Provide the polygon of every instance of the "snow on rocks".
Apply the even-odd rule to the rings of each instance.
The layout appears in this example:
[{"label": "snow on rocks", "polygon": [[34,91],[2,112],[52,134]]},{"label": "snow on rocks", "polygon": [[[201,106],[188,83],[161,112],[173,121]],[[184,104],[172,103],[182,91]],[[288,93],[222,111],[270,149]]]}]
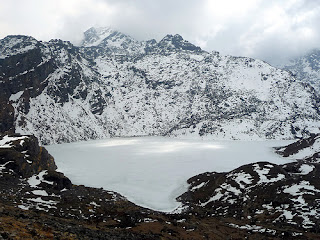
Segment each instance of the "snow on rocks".
[{"label": "snow on rocks", "polygon": [[242,171],[238,173],[235,173],[234,176],[234,181],[238,184],[240,188],[244,188],[247,186],[245,185],[250,185],[252,183],[252,179],[253,179],[251,175]]},{"label": "snow on rocks", "polygon": [[20,176],[27,178],[29,178],[34,175],[38,175],[41,171],[46,170],[55,170],[56,168],[54,161],[51,155],[42,147],[38,145],[38,141],[35,137],[30,135],[26,136],[22,136],[18,134],[14,134],[12,135],[6,135],[0,136],[0,154],[2,164],[8,163],[4,166],[6,166],[7,172],[11,172]]},{"label": "snow on rocks", "polygon": [[299,169],[300,173],[301,174],[305,175],[308,174],[314,170],[316,168],[312,165],[306,164],[302,164]]},{"label": "snow on rocks", "polygon": [[[25,198],[22,200],[22,204],[18,205],[18,207],[24,210],[35,209],[44,211],[48,212],[51,209],[57,209],[56,205],[60,202],[56,200],[51,200],[52,196],[48,196],[48,194],[44,194],[45,191],[43,189],[40,194],[40,191],[39,193],[34,195],[37,195],[36,198],[31,197],[27,198]],[[55,195],[54,198],[54,199],[58,199]],[[47,198],[42,198],[45,197]]]},{"label": "snow on rocks", "polygon": [[32,193],[39,196],[48,196],[48,193],[44,190],[33,190]]},{"label": "snow on rocks", "polygon": [[316,189],[314,186],[310,185],[310,182],[306,181],[301,181],[301,182],[297,184],[293,184],[292,186],[288,187],[284,187],[283,193],[288,193],[294,196],[300,196],[304,194],[308,194],[315,195],[315,193],[320,192],[320,190]]},{"label": "snow on rocks", "polygon": [[39,184],[40,185],[43,182],[50,184],[53,184],[53,182],[51,182],[44,180],[43,176],[47,174],[47,170],[45,170],[36,175],[34,175],[27,180],[28,184],[33,188],[37,188]]},{"label": "snow on rocks", "polygon": [[[13,161],[9,161],[3,164],[0,164],[0,174],[3,175],[4,171],[8,171],[7,165],[10,164],[15,163]],[[9,168],[9,172],[12,172],[11,168],[10,170]]]},{"label": "snow on rocks", "polygon": [[198,175],[188,180],[189,185],[189,191],[181,195],[177,200],[181,202],[186,212],[204,208],[207,216],[218,216],[231,217],[235,219],[248,219],[249,222],[266,221],[265,216],[276,226],[285,225],[298,227],[300,229],[311,229],[316,232],[320,221],[320,202],[316,200],[320,198],[320,184],[318,178],[313,172],[320,170],[319,164],[302,161],[295,161],[295,162],[279,165],[273,164],[266,162],[261,162],[245,165],[227,173],[206,173]]},{"label": "snow on rocks", "polygon": [[317,160],[320,150],[320,134],[312,134],[309,138],[305,138],[293,143],[286,146],[275,148],[277,153],[285,157],[288,157],[294,159],[304,159],[309,161],[313,161],[317,162],[319,160]]},{"label": "snow on rocks", "polygon": [[11,101],[16,102],[18,99],[19,101],[19,99],[22,95],[24,91],[20,91],[16,93],[11,95],[9,99],[9,101]]},{"label": "snow on rocks", "polygon": [[37,40],[31,37],[18,35],[12,35],[0,40],[0,59],[4,59],[9,57],[12,56],[25,53],[33,49],[35,49],[38,42]]},{"label": "snow on rocks", "polygon": [[318,91],[320,90],[319,85],[320,73],[319,69],[320,65],[320,49],[312,49],[314,50],[308,52],[302,56],[300,56],[294,59],[292,59],[288,62],[278,67],[291,71],[296,77],[299,81],[303,81],[304,82],[309,83]]},{"label": "snow on rocks", "polygon": [[235,228],[244,229],[249,230],[253,232],[268,233],[273,234],[271,235],[275,235],[277,231],[273,229],[262,228],[264,227],[261,226],[255,225],[239,225],[231,223],[228,225],[231,226]]},{"label": "snow on rocks", "polygon": [[192,190],[190,191],[195,191],[197,189],[201,188],[207,184],[209,182],[203,182],[198,185],[196,185],[190,189]]},{"label": "snow on rocks", "polygon": [[262,167],[258,164],[254,164],[253,167],[254,167],[254,171],[259,175],[259,180],[257,184],[268,183],[272,182],[276,182],[285,178],[285,175],[280,173],[280,174],[276,175],[278,176],[273,178],[268,178],[268,175],[270,171],[270,169],[274,167],[274,165],[269,164],[265,165]]},{"label": "snow on rocks", "polygon": [[15,137],[14,135],[14,137],[6,135],[1,137],[3,138],[1,139],[0,140],[0,148],[10,148],[14,146],[13,142],[19,140],[21,145],[23,144],[23,140],[27,138],[27,136]]}]

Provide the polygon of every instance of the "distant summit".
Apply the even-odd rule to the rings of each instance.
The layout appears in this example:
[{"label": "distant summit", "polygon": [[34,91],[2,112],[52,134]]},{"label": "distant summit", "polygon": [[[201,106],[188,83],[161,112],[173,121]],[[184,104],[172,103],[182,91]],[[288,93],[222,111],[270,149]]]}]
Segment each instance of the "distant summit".
[{"label": "distant summit", "polygon": [[89,47],[90,46],[96,46],[100,44],[104,39],[114,32],[114,30],[110,28],[95,28],[93,27],[84,32],[84,38],[81,43],[81,46]]},{"label": "distant summit", "polygon": [[179,51],[181,50],[201,52],[201,48],[196,46],[185,40],[178,34],[174,35],[166,35],[159,43],[154,39],[146,41],[139,41],[135,39],[130,36],[120,32],[111,28],[102,28],[104,27],[96,28],[93,27],[84,32],[84,37],[81,43],[81,46],[86,47],[98,47],[110,50],[112,53],[119,54],[135,55],[139,54],[152,53],[160,53]]},{"label": "distant summit", "polygon": [[160,41],[158,45],[160,48],[164,48],[168,50],[178,49],[183,50],[198,51],[202,51],[201,48],[196,46],[185,40],[178,34],[174,35],[167,35]]},{"label": "distant summit", "polygon": [[93,27],[84,32],[84,38],[81,43],[81,46],[86,47],[98,47],[110,50],[112,52],[118,54],[138,54],[143,52],[144,44],[136,40],[129,36],[111,28],[95,28]]}]

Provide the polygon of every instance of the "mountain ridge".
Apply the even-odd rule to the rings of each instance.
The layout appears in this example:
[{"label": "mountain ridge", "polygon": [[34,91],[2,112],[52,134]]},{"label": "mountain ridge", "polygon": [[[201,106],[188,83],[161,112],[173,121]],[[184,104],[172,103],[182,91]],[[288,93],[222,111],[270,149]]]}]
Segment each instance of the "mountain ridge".
[{"label": "mountain ridge", "polygon": [[[118,45],[102,46],[78,47],[63,40],[52,40],[48,42],[42,42],[31,39],[25,46],[21,43],[25,37],[21,36],[10,36],[0,40],[0,82],[1,90],[0,105],[8,111],[0,114],[1,122],[1,131],[14,131],[25,134],[34,133],[43,144],[47,144],[119,136],[153,135],[172,136],[187,136],[224,139],[263,139],[268,138],[285,139],[304,136],[319,131],[319,107],[320,97],[309,84],[297,81],[290,73],[273,67],[262,61],[244,57],[223,56],[216,52],[208,53],[186,41],[179,35],[167,35],[159,42],[151,40],[143,43],[145,47],[141,53],[141,42],[133,48],[134,42],[129,41],[132,46],[118,44],[119,34],[113,34]],[[132,52],[127,49],[140,49]]]}]

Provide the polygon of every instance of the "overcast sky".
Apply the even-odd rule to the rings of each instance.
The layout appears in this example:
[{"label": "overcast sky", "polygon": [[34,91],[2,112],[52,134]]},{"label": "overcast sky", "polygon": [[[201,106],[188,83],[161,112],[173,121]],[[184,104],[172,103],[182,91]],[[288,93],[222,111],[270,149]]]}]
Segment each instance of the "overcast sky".
[{"label": "overcast sky", "polygon": [[209,51],[217,50],[223,54],[259,58],[275,64],[287,57],[295,56],[312,48],[320,48],[320,0],[0,0],[0,38],[14,34],[32,35],[39,40],[49,40],[53,38],[59,38],[76,42],[82,37],[82,32],[93,26],[110,26],[139,40],[147,40],[153,38],[160,40],[167,34],[180,34],[187,40]]}]

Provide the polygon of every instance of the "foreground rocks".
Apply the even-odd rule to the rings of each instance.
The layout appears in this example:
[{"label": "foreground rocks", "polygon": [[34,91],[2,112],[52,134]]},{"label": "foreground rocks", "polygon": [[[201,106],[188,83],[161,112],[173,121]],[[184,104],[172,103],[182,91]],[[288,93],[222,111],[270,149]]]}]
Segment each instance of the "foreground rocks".
[{"label": "foreground rocks", "polygon": [[38,145],[37,139],[32,136],[15,136],[0,136],[0,217],[0,239],[320,239],[319,228],[319,180],[319,164],[315,162],[311,163],[304,160],[280,166],[268,163],[258,163],[246,165],[227,173],[206,173],[189,179],[189,191],[178,198],[184,205],[176,214],[165,214],[140,207],[128,201],[122,196],[114,192],[82,186],[73,185],[63,173],[57,172],[53,159],[46,150]]},{"label": "foreground rocks", "polygon": [[284,165],[278,165],[267,162],[261,162],[245,165],[226,173],[207,172],[188,179],[189,190],[177,199],[182,202],[186,211],[195,213],[205,216],[220,217],[226,219],[230,219],[230,225],[236,228],[245,229],[249,231],[260,232],[275,236],[286,236],[286,239],[296,237],[299,239],[309,238],[314,239],[320,239],[320,183],[319,179],[320,173],[320,165],[319,152],[317,152],[319,135],[313,135],[312,137],[298,141],[285,147],[280,147],[275,150],[280,154],[287,157],[296,154],[300,159]]}]

